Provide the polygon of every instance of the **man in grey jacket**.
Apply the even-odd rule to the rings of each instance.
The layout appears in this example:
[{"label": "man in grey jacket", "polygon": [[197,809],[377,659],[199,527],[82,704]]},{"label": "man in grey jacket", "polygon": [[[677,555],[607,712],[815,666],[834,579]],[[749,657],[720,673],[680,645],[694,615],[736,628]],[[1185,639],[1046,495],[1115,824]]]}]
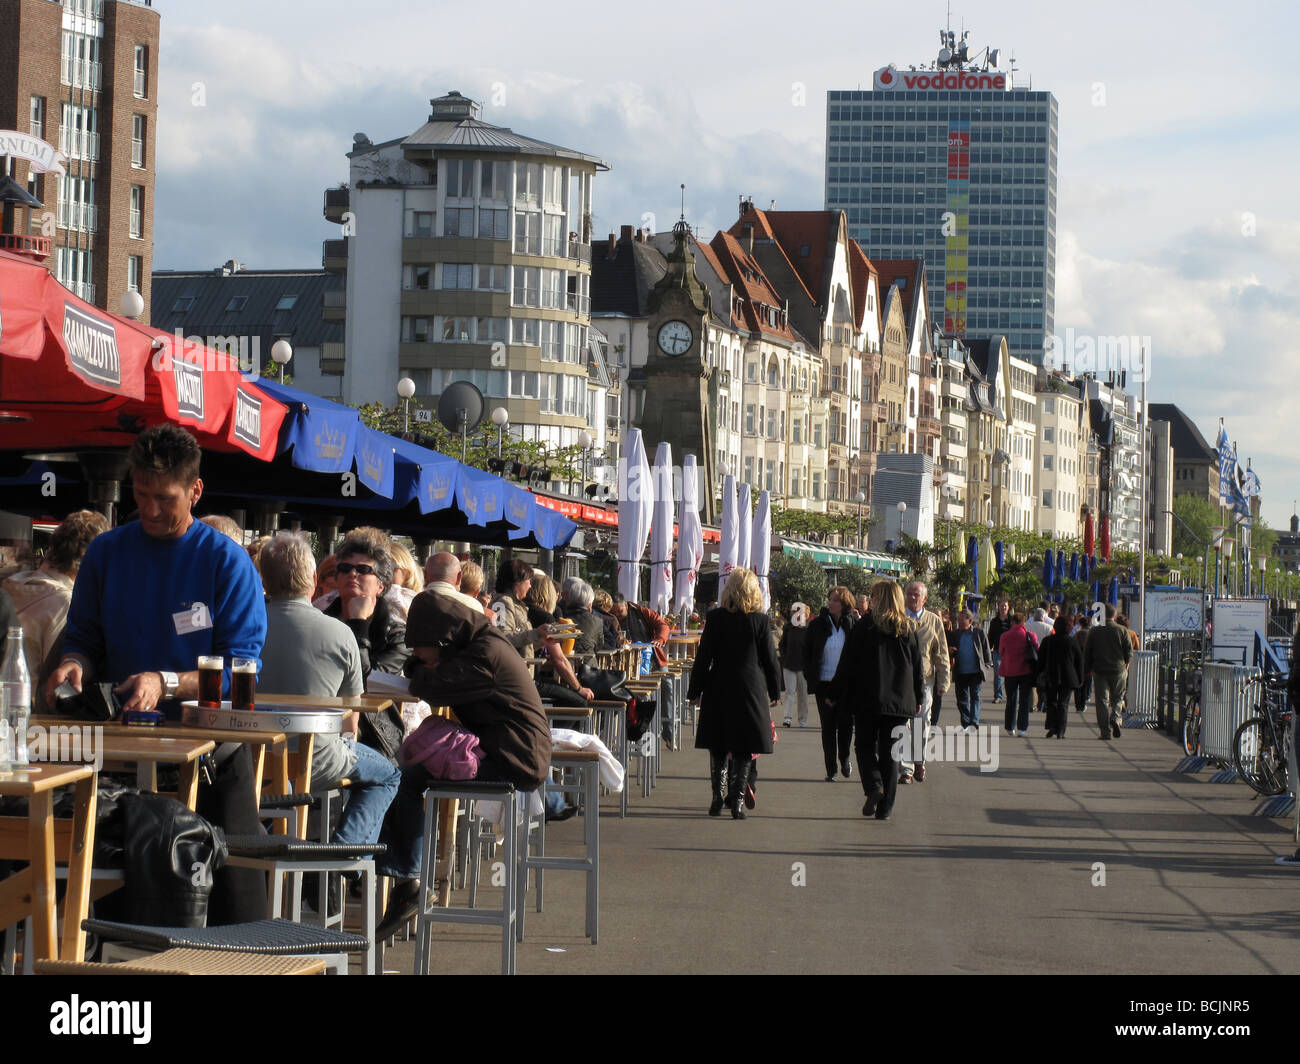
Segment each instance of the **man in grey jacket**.
[{"label": "man in grey jacket", "polygon": [[1116,608],[1108,603],[1105,607],[1105,623],[1092,628],[1085,650],[1085,671],[1093,674],[1096,714],[1101,740],[1106,741],[1120,737],[1121,731],[1118,716],[1119,708],[1125,696],[1128,665],[1134,652],[1128,630],[1115,623]]}]

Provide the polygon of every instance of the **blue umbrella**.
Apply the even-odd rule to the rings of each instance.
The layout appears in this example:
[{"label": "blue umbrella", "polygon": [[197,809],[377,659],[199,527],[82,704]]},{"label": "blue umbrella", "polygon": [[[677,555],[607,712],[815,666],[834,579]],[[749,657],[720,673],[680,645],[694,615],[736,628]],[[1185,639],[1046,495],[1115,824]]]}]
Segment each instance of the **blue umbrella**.
[{"label": "blue umbrella", "polygon": [[1057,554],[1056,563],[1055,585],[1058,589],[1063,587],[1066,577],[1066,557],[1063,550],[1058,550]]},{"label": "blue umbrella", "polygon": [[1045,552],[1042,575],[1042,581],[1044,588],[1049,590],[1054,586],[1055,572],[1054,553],[1050,546]]},{"label": "blue umbrella", "polygon": [[994,545],[995,564],[998,572],[1002,572],[1004,568],[1005,558],[1005,549],[1003,541],[997,541]]},{"label": "blue umbrella", "polygon": [[1080,555],[1076,552],[1071,554],[1069,564],[1069,578],[1073,581],[1078,581],[1080,578]]},{"label": "blue umbrella", "polygon": [[1118,606],[1119,602],[1119,581],[1117,577],[1113,577],[1108,587],[1107,600],[1112,606]]},{"label": "blue umbrella", "polygon": [[966,553],[966,561],[971,566],[972,572],[973,588],[977,594],[979,590],[979,568],[978,564],[979,546],[977,538],[974,536],[969,537]]}]

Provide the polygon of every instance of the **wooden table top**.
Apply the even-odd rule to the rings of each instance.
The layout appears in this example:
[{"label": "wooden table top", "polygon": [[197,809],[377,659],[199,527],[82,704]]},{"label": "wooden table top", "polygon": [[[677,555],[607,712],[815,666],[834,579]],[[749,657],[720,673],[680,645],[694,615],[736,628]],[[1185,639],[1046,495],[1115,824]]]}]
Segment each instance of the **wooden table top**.
[{"label": "wooden table top", "polygon": [[126,726],[119,720],[100,724],[71,720],[67,718],[40,715],[30,717],[29,726],[48,728],[59,726],[103,727],[105,731],[124,732],[134,735],[144,734],[162,738],[190,740],[195,739],[209,739],[217,743],[235,742],[274,746],[284,742],[286,738],[285,733],[272,730],[250,732],[208,728],[177,723],[168,723],[156,726]]},{"label": "wooden table top", "polygon": [[394,705],[392,697],[385,695],[333,696],[309,696],[276,694],[268,692],[258,691],[254,702],[285,706],[324,709],[338,709],[372,713],[386,710]]},{"label": "wooden table top", "polygon": [[65,786],[94,775],[94,768],[90,765],[68,765],[43,763],[23,769],[16,769],[11,772],[0,772],[0,796],[28,797],[55,788]]},{"label": "wooden table top", "polygon": [[99,749],[105,761],[138,761],[174,764],[186,764],[197,760],[214,749],[216,744],[210,739],[198,738],[171,738],[147,734],[148,729],[122,729],[105,732]]}]

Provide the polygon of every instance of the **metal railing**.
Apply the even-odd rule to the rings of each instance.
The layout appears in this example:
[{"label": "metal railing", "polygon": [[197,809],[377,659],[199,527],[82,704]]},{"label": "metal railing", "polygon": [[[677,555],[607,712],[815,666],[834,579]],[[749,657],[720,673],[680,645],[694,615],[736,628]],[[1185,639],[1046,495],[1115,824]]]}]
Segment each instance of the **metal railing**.
[{"label": "metal railing", "polygon": [[61,83],[73,87],[97,91],[101,88],[102,68],[100,62],[92,62],[69,55],[63,55],[61,65]]},{"label": "metal railing", "polygon": [[65,126],[60,129],[59,138],[59,149],[70,158],[75,158],[93,161],[98,160],[99,150],[99,135],[94,132],[79,130]]},{"label": "metal railing", "polygon": [[1233,764],[1233,740],[1242,723],[1257,711],[1260,687],[1247,683],[1250,678],[1260,675],[1261,670],[1256,667],[1213,662],[1203,664],[1201,746],[1206,756],[1229,766]]},{"label": "metal railing", "polygon": [[95,204],[70,201],[58,201],[56,212],[56,223],[61,228],[77,231],[95,232],[97,228],[97,209]]},{"label": "metal railing", "polygon": [[1159,654],[1151,650],[1142,650],[1135,653],[1129,665],[1127,680],[1127,713],[1125,719],[1125,726],[1157,726],[1159,719],[1159,681],[1160,677]]}]

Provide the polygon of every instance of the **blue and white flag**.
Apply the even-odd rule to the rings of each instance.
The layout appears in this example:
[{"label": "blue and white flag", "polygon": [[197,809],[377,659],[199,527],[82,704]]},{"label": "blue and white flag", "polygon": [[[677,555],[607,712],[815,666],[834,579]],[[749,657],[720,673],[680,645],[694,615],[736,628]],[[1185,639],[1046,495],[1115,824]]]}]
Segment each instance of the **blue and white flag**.
[{"label": "blue and white flag", "polygon": [[1219,460],[1219,499],[1220,505],[1228,505],[1233,503],[1233,486],[1235,482],[1235,473],[1236,459],[1225,429],[1221,423],[1217,444]]},{"label": "blue and white flag", "polygon": [[1230,489],[1230,503],[1235,513],[1246,519],[1246,524],[1249,528],[1250,508],[1246,493],[1243,489],[1243,482],[1242,472],[1237,464],[1235,448],[1232,453]]},{"label": "blue and white flag", "polygon": [[1257,497],[1261,495],[1262,491],[1259,479],[1256,473],[1252,469],[1248,468],[1245,473],[1243,484],[1243,491],[1247,498]]}]

